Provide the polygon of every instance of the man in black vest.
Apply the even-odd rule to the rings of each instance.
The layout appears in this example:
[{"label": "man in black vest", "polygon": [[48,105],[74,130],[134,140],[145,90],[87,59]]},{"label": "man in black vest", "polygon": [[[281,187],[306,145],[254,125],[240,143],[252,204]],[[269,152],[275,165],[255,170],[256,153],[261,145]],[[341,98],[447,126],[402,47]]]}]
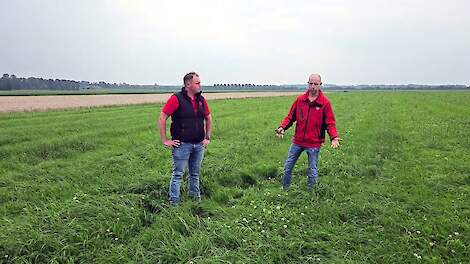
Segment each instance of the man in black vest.
[{"label": "man in black vest", "polygon": [[[180,186],[187,165],[189,173],[188,182],[189,182],[188,195],[194,199],[200,201],[199,175],[200,168],[204,153],[204,149],[209,145],[210,141],[212,119],[208,105],[200,90],[200,79],[197,73],[191,72],[183,77],[184,86],[181,91],[172,95],[165,104],[160,114],[159,121],[159,129],[162,142],[167,148],[172,149],[173,166],[172,175],[169,187],[169,199],[172,204],[177,204],[180,200]],[[172,120],[170,132],[171,136],[171,141],[166,138],[166,121],[170,115]]]}]

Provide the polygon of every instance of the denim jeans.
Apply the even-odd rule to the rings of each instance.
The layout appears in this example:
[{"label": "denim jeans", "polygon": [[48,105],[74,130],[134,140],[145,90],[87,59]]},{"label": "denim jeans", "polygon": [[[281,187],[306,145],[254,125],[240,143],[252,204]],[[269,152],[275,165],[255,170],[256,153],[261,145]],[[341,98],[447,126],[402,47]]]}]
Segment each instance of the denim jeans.
[{"label": "denim jeans", "polygon": [[307,182],[307,186],[312,187],[317,180],[318,176],[317,166],[318,162],[318,158],[320,149],[318,148],[305,148],[300,146],[296,144],[292,144],[289,149],[288,156],[285,162],[284,169],[284,174],[282,182],[284,188],[288,188],[290,186],[293,167],[301,154],[305,150],[308,157]]},{"label": "denim jeans", "polygon": [[173,149],[172,153],[173,165],[172,175],[169,187],[169,198],[171,203],[178,203],[180,200],[180,190],[181,184],[186,167],[188,167],[189,176],[188,179],[189,184],[188,191],[188,195],[193,198],[200,199],[199,177],[199,173],[204,154],[204,148],[202,143],[193,144],[193,143],[182,142],[180,146]]}]

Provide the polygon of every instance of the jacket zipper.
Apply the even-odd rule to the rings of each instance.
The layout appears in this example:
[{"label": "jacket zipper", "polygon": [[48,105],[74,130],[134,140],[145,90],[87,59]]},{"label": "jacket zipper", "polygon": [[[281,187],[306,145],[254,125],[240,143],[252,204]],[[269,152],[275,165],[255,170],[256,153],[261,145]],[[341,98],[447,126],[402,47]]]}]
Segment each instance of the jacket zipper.
[{"label": "jacket zipper", "polygon": [[308,110],[306,124],[304,130],[303,140],[304,139],[305,139],[306,132],[308,127],[309,116],[310,112],[310,106],[312,105],[308,104]]}]

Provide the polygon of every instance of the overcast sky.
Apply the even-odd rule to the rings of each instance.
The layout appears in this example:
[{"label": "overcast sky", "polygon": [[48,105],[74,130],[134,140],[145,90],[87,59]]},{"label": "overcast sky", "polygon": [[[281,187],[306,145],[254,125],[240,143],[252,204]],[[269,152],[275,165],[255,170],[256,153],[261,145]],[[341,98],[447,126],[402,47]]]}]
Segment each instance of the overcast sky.
[{"label": "overcast sky", "polygon": [[203,84],[224,83],[267,83],[278,84],[307,82],[308,73],[317,72],[322,75],[324,83],[347,84],[398,84],[402,83],[437,84],[453,83],[470,84],[470,0],[366,0],[362,1],[334,0],[311,1],[247,0],[232,1],[216,0],[193,1],[97,0],[66,1],[62,0],[0,0],[0,73],[8,73],[23,77],[37,77],[144,84],[181,84],[182,75],[192,70],[200,73]]}]

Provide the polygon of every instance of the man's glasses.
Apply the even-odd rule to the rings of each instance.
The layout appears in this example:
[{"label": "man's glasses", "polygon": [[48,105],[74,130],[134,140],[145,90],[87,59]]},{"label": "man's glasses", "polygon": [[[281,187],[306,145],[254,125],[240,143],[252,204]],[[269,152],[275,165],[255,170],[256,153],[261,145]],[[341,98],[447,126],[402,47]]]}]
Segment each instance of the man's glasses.
[{"label": "man's glasses", "polygon": [[318,83],[314,82],[308,82],[309,85],[312,85],[317,86],[322,85],[322,82]]}]

